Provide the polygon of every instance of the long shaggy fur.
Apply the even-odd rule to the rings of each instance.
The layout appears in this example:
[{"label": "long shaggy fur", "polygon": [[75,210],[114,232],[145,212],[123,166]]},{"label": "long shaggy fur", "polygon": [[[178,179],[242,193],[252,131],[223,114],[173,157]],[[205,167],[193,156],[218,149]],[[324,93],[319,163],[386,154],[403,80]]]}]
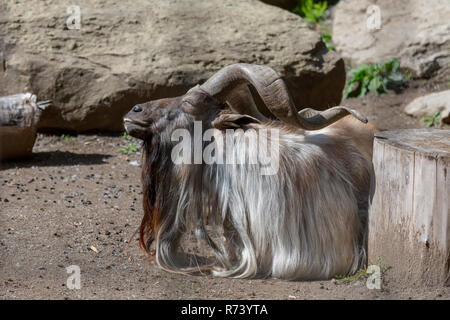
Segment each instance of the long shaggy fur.
[{"label": "long shaggy fur", "polygon": [[[173,144],[168,136],[175,126],[182,126],[182,122],[173,124],[158,134],[146,139],[144,143],[144,165],[142,178],[144,190],[144,215],[140,228],[140,244],[149,253],[153,242],[156,250],[156,262],[164,269],[177,272],[196,271],[188,254],[180,252],[180,240],[183,234],[192,232],[214,250],[216,259],[211,265],[214,276],[248,278],[269,276],[290,280],[326,279],[334,276],[354,273],[365,261],[364,241],[366,210],[370,176],[373,128],[347,117],[324,129],[311,132],[271,123],[247,124],[233,136],[233,148],[228,149],[238,157],[257,153],[256,146],[247,143],[243,131],[253,128],[278,128],[280,133],[279,169],[276,175],[261,175],[257,164],[223,164],[175,165],[171,160],[170,155]],[[212,226],[210,230],[206,228],[207,223]]]}]

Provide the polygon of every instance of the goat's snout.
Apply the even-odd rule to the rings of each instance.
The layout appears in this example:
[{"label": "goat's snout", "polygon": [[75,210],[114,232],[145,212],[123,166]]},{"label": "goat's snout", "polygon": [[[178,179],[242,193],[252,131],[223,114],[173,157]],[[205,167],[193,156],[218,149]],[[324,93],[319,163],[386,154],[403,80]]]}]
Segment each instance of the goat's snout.
[{"label": "goat's snout", "polygon": [[140,105],[135,105],[132,109],[132,111],[138,113],[138,112],[142,112],[143,109],[142,108]]}]

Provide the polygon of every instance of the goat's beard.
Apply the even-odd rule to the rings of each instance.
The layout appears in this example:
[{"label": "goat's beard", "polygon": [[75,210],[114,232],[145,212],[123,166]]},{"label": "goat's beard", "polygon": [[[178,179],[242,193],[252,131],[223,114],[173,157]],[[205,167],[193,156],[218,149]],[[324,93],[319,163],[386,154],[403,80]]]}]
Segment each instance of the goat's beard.
[{"label": "goat's beard", "polygon": [[170,185],[166,183],[172,176],[173,165],[170,159],[166,159],[166,155],[170,154],[170,150],[161,143],[159,135],[147,136],[142,145],[143,154],[143,168],[141,177],[143,188],[143,203],[144,215],[141,223],[139,232],[140,236],[139,239],[140,245],[149,255],[152,244],[155,239],[161,223],[167,219],[167,215],[161,217],[161,213],[167,200],[163,195],[168,194]]},{"label": "goat's beard", "polygon": [[[358,208],[358,189],[354,187],[353,178],[347,168],[339,162],[328,161],[318,145],[301,143],[290,135],[288,143],[281,136],[280,164],[278,174],[264,177],[247,165],[174,165],[170,157],[172,147],[157,135],[143,143],[144,156],[142,177],[144,198],[144,215],[140,228],[140,246],[149,253],[153,242],[156,250],[155,260],[160,267],[168,271],[187,273],[211,268],[213,275],[224,277],[249,278],[271,276],[288,280],[301,280],[326,279],[336,275],[345,275],[355,272],[365,261],[362,219],[364,215]],[[181,250],[181,237],[193,233],[198,240],[203,241],[214,253],[214,260],[202,260]],[[368,166],[349,145],[349,152],[355,152],[353,165],[364,175],[363,179],[369,179]],[[238,143],[232,151],[239,155],[242,151]],[[207,232],[206,224],[212,226]],[[326,181],[319,177],[329,177]]]}]

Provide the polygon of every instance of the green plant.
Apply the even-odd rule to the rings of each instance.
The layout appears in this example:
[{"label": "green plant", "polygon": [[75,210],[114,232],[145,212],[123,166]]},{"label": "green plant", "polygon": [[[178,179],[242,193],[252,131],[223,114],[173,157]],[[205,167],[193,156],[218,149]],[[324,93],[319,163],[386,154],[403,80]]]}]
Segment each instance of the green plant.
[{"label": "green plant", "polygon": [[123,133],[122,137],[127,140],[131,140],[132,139],[132,135],[131,137],[127,132],[123,132]]},{"label": "green plant", "polygon": [[404,72],[405,76],[409,79],[412,79],[413,78],[413,74],[408,70],[405,70]]},{"label": "green plant", "polygon": [[381,273],[383,273],[388,270],[392,268],[391,267],[389,264],[386,264],[381,261],[381,257],[379,255],[377,258],[377,264],[380,268]]},{"label": "green plant", "polygon": [[[360,269],[353,274],[348,276],[336,275],[335,278],[346,284],[358,282],[356,281],[366,281],[372,273],[368,273],[366,269]],[[380,273],[382,274],[384,273],[391,268],[391,266],[387,264],[382,263],[381,259],[379,256],[377,259],[377,264],[376,264],[380,269]]]},{"label": "green plant", "polygon": [[343,283],[346,284],[353,283],[359,281],[366,280],[370,275],[368,274],[366,269],[359,269],[355,274],[348,276],[336,275],[335,278],[339,280]]},{"label": "green plant", "polygon": [[322,35],[321,33],[322,40],[325,44],[329,51],[336,49],[335,48],[331,41],[331,34],[327,33],[323,33]]},{"label": "green plant", "polygon": [[120,149],[120,151],[122,154],[129,155],[137,152],[140,149],[133,143],[129,145]]},{"label": "green plant", "polygon": [[297,6],[291,11],[294,13],[299,15],[305,19],[309,24],[315,24],[319,22],[325,18],[325,12],[328,6],[326,1],[318,1],[316,2],[312,0],[297,0]]},{"label": "green plant", "polygon": [[344,94],[344,98],[351,97],[364,97],[368,91],[377,96],[386,93],[388,90],[388,85],[401,85],[403,82],[403,75],[398,70],[400,64],[398,58],[391,59],[392,60],[375,64],[363,64],[350,70],[349,75],[351,79],[347,84]]},{"label": "green plant", "polygon": [[441,113],[439,112],[435,112],[432,117],[422,117],[422,119],[421,119],[426,125],[426,127],[439,127],[441,124]]},{"label": "green plant", "polygon": [[61,137],[61,139],[67,142],[73,141],[75,138],[75,137],[68,135],[62,134]]}]

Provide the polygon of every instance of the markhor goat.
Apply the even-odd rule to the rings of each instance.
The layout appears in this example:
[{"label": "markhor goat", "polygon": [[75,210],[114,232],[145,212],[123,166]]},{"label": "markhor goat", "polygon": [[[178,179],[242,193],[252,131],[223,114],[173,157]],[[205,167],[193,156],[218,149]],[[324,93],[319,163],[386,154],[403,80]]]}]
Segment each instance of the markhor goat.
[{"label": "markhor goat", "polygon": [[[359,113],[346,107],[335,107],[321,112],[311,109],[296,110],[285,84],[278,74],[269,67],[245,64],[234,64],[220,70],[202,85],[194,87],[183,96],[153,101],[134,106],[124,118],[125,128],[130,135],[142,139],[144,156],[142,177],[144,193],[144,215],[140,228],[140,245],[149,253],[154,242],[157,264],[164,269],[176,272],[191,272],[208,266],[216,276],[241,278],[270,277],[291,280],[327,279],[334,276],[354,273],[365,261],[365,222],[370,180],[373,135],[376,129]],[[176,129],[185,129],[193,134],[195,121],[201,121],[203,130],[214,128],[221,132],[239,128],[232,138],[232,147],[224,151],[240,157],[258,152],[255,145],[249,144],[242,134],[251,129],[258,133],[260,129],[277,129],[279,149],[278,171],[271,175],[261,175],[257,164],[205,164],[174,163],[171,154],[176,142],[170,137]],[[182,235],[192,232],[214,249],[215,257],[214,262],[192,265],[192,256],[180,251]],[[255,89],[264,105],[255,102],[249,89],[249,84]]]}]

